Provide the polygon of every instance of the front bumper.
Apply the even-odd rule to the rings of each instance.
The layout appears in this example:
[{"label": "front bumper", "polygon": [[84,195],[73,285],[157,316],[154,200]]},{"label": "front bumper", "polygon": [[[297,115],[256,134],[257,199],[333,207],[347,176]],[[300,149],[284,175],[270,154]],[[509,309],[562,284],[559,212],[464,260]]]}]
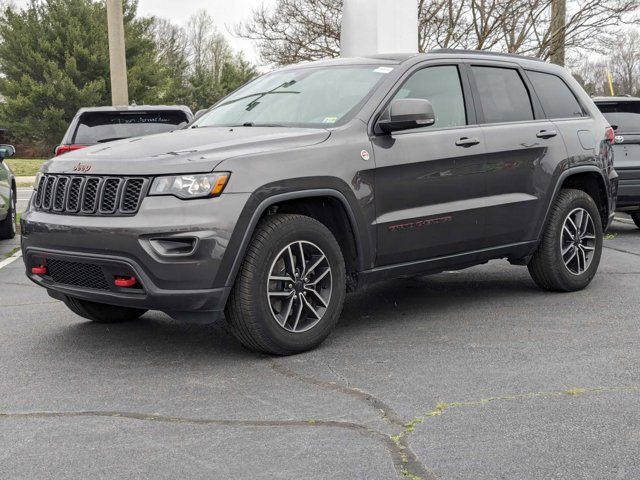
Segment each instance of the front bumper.
[{"label": "front bumper", "polygon": [[[227,278],[221,270],[231,236],[249,195],[241,194],[225,194],[218,198],[186,201],[171,197],[148,197],[144,199],[138,213],[131,217],[108,217],[60,215],[29,210],[22,217],[22,247],[27,276],[33,281],[47,289],[54,298],[72,297],[94,302],[151,310],[160,310],[178,319],[214,319],[223,311],[230,289],[222,279]],[[158,240],[192,241],[194,250],[173,254],[158,248]],[[135,288],[115,287],[114,278],[119,276],[134,276],[139,280]],[[56,267],[54,274],[35,275],[31,267],[48,264]]]},{"label": "front bumper", "polygon": [[619,183],[617,201],[617,210],[636,210],[640,209],[640,168],[622,169],[624,168],[616,168],[619,175]]}]

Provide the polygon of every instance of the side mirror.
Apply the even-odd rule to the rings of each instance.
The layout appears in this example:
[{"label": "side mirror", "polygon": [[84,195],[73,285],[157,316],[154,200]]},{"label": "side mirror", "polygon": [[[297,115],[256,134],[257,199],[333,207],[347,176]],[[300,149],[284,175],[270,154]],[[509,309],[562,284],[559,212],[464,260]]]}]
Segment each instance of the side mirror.
[{"label": "side mirror", "polygon": [[15,149],[12,145],[6,144],[0,144],[0,161],[1,161],[14,155],[15,153]]},{"label": "side mirror", "polygon": [[396,131],[427,127],[433,125],[436,120],[434,111],[431,102],[427,100],[410,98],[411,99],[395,99],[383,113],[378,121],[378,126],[384,133],[389,134]]}]

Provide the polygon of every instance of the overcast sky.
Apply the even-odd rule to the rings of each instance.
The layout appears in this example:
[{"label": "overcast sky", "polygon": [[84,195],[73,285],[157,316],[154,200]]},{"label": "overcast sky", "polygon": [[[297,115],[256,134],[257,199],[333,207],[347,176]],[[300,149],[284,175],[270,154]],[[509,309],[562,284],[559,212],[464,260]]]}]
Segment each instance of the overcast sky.
[{"label": "overcast sky", "polygon": [[234,37],[233,32],[234,26],[248,18],[252,10],[262,4],[269,5],[275,4],[275,0],[139,0],[139,9],[142,15],[156,15],[170,19],[175,23],[184,25],[190,16],[199,10],[204,9],[208,11],[214,19],[218,28],[229,40],[232,46],[238,50],[243,50],[251,61],[257,61],[258,54],[252,42]]},{"label": "overcast sky", "polygon": [[[249,18],[252,10],[262,4],[269,5],[274,4],[276,0],[139,0],[139,10],[142,15],[155,15],[167,18],[180,25],[184,25],[192,14],[203,8],[208,11],[214,19],[217,27],[224,34],[235,49],[244,51],[249,59],[254,62],[258,62],[258,54],[252,42],[247,40],[235,38],[233,34],[234,26]],[[28,0],[14,0],[17,5],[24,6],[28,4]]]}]

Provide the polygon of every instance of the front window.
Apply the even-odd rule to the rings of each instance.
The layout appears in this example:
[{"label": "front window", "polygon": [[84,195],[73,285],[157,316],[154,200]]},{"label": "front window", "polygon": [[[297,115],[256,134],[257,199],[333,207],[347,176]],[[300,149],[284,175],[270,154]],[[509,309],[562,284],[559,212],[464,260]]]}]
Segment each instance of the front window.
[{"label": "front window", "polygon": [[337,125],[349,120],[385,75],[391,72],[394,68],[375,66],[351,66],[347,67],[312,67],[275,72],[259,78],[228,97],[194,124],[194,128],[216,126],[275,126],[324,127]]}]

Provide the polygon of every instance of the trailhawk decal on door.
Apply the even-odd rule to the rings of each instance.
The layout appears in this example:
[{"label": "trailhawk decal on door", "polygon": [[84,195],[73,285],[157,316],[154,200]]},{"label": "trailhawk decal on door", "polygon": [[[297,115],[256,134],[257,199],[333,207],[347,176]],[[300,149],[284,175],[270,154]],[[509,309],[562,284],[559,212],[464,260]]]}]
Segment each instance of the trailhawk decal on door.
[{"label": "trailhawk decal on door", "polygon": [[445,223],[452,222],[453,218],[452,216],[445,216],[443,217],[432,218],[426,219],[422,219],[411,222],[403,223],[404,224],[390,225],[388,228],[389,231],[394,232],[409,230],[417,228]]}]

